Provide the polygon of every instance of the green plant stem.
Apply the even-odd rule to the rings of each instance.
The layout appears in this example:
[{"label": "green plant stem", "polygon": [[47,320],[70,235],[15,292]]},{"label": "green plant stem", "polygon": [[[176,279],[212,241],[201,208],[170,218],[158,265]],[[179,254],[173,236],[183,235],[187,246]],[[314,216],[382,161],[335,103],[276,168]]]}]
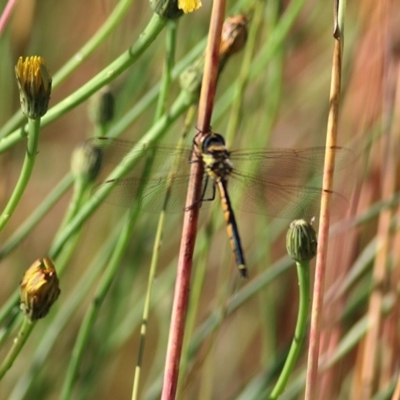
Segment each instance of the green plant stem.
[{"label": "green plant stem", "polygon": [[270,400],[276,400],[283,392],[289,379],[291,373],[298,359],[307,329],[307,324],[309,312],[310,296],[310,277],[309,272],[310,266],[309,262],[296,262],[299,285],[299,305],[298,314],[294,336],[287,358],[280,376],[276,384],[269,397]]},{"label": "green plant stem", "polygon": [[[103,188],[85,204],[82,207],[57,235],[49,252],[50,257],[55,259],[68,239],[90,216],[100,205],[112,189],[111,185],[103,185]],[[143,142],[150,142],[155,141],[162,136],[175,121],[194,103],[195,99],[185,92],[181,92],[169,111],[151,128],[143,138]],[[16,306],[19,296],[18,290],[14,293],[3,307],[0,313],[0,322],[4,322],[12,310]],[[130,163],[124,163],[124,167],[117,167],[111,175],[116,179],[120,178],[129,171],[138,157],[129,157]],[[121,125],[121,129],[112,129],[113,136],[117,136],[123,127]],[[66,178],[72,182],[71,174]]]},{"label": "green plant stem", "polygon": [[88,341],[101,306],[114,278],[122,257],[127,246],[137,219],[138,210],[136,206],[129,211],[129,217],[127,222],[124,226],[116,245],[108,266],[103,277],[100,282],[93,299],[90,307],[86,313],[83,321],[75,344],[65,380],[63,386],[60,399],[65,400],[70,399],[75,379],[77,375],[79,366],[84,352],[85,347]]},{"label": "green plant stem", "polygon": [[26,316],[23,320],[22,324],[17,336],[14,340],[13,345],[4,360],[0,367],[0,381],[9,369],[10,369],[19,353],[24,345],[27,339],[35,324],[31,324]]},{"label": "green plant stem", "polygon": [[[138,39],[137,42],[118,58],[102,71],[72,94],[64,99],[56,105],[51,108],[42,119],[42,126],[46,126],[80,104],[101,88],[112,81],[134,63],[145,50],[149,48],[151,44],[166,24],[166,20],[153,13],[153,16],[149,23]],[[11,147],[20,140],[24,133],[25,127],[15,131],[0,141],[0,153]]]},{"label": "green plant stem", "polygon": [[[78,229],[82,224],[100,205],[111,191],[113,187],[111,183],[107,185],[102,185],[86,204],[85,203],[72,220],[64,228],[53,245],[50,251],[50,255],[53,259],[59,253],[64,243],[73,232]],[[142,138],[141,143],[146,143],[154,141],[164,133],[180,115],[188,109],[193,102],[193,98],[186,93],[182,92],[178,97],[167,114],[162,117]],[[124,162],[116,167],[107,179],[114,180],[119,179],[129,172],[140,156],[136,150],[135,156],[130,157],[128,154]]]},{"label": "green plant stem", "polygon": [[[120,0],[108,18],[100,28],[76,54],[69,61],[68,60],[58,72],[54,74],[52,81],[52,88],[53,90],[62,82],[96,50],[104,41],[118,24],[129,9],[134,0]],[[0,130],[0,139],[16,129],[23,123],[23,116],[20,112],[16,112],[10,119]]]},{"label": "green plant stem", "polygon": [[164,70],[161,81],[161,85],[159,93],[156,111],[154,121],[155,122],[160,118],[165,111],[165,107],[167,99],[168,92],[171,84],[172,78],[172,73],[175,59],[176,39],[177,25],[177,21],[168,21],[167,25],[166,46],[166,54],[165,61]]},{"label": "green plant stem", "polygon": [[42,367],[55,344],[56,344],[60,334],[66,327],[76,311],[81,306],[84,299],[92,286],[97,280],[99,275],[104,269],[104,265],[109,258],[115,246],[116,238],[119,237],[121,230],[121,224],[117,224],[115,228],[92,262],[87,267],[69,298],[63,301],[63,308],[56,315],[51,325],[42,338],[32,358],[31,367],[19,379],[15,386],[15,390],[10,397],[16,400],[22,400],[26,397],[30,387],[38,373],[41,371]]},{"label": "green plant stem", "polygon": [[[58,230],[58,233],[62,232],[65,226],[71,221],[78,211],[82,205],[86,201],[92,187],[86,180],[81,177],[76,177],[74,180],[73,192],[71,200],[70,200],[67,212]],[[54,237],[57,238],[57,236]]]},{"label": "green plant stem", "polygon": [[263,14],[263,10],[265,6],[265,2],[263,0],[259,0],[255,2],[254,11],[254,17],[253,17],[250,25],[248,37],[244,51],[243,59],[238,77],[235,82],[234,89],[233,102],[231,107],[225,137],[227,145],[228,144],[232,143],[234,137],[238,130],[240,121],[242,118],[242,109],[245,92],[250,75],[252,61],[259,32],[264,19]]},{"label": "green plant stem", "polygon": [[154,244],[147,286],[140,330],[140,341],[138,350],[138,354],[134,377],[132,393],[132,400],[138,399],[139,393],[140,374],[142,366],[143,357],[147,332],[147,328],[149,317],[152,294],[153,283],[156,275],[157,268],[163,233],[165,217],[165,211],[163,210],[160,215],[157,228]]},{"label": "green plant stem", "polygon": [[[73,235],[69,237],[67,242],[63,246],[63,251],[59,256],[56,263],[57,265],[57,274],[60,276],[72,255],[76,247],[79,238],[78,231],[75,231]],[[75,185],[74,194],[72,201],[73,205],[69,210],[68,217],[72,218],[78,206],[83,200],[88,191],[88,185],[84,185],[80,180],[77,180]],[[10,355],[7,359],[10,367],[33,330],[33,325],[28,329],[21,328],[23,335],[23,341],[15,340],[9,353]],[[9,305],[13,307],[17,301],[17,297],[18,293],[10,297],[14,303]]]},{"label": "green plant stem", "polygon": [[[269,37],[262,49],[253,61],[249,74],[249,79],[253,79],[263,74],[268,63],[276,54],[280,52],[280,48],[290,32],[304,6],[305,0],[292,0],[289,4],[281,18]],[[228,89],[220,96],[215,108],[213,116],[214,122],[223,116],[235,97],[235,88],[231,84]]]},{"label": "green plant stem", "polygon": [[20,244],[48,212],[68,189],[72,182],[72,178],[71,174],[67,174],[29,217],[24,222],[15,232],[3,245],[0,249],[0,260],[4,259],[8,255]]},{"label": "green plant stem", "polygon": [[29,128],[26,153],[21,172],[17,184],[4,210],[0,217],[0,231],[3,229],[15,210],[23,194],[31,176],[36,158],[39,138],[40,126],[40,118],[38,119],[28,119],[28,130]]},{"label": "green plant stem", "polygon": [[[139,387],[141,371],[146,339],[148,322],[152,295],[153,283],[156,275],[164,228],[165,220],[165,211],[168,203],[171,187],[171,182],[167,185],[163,209],[160,214],[156,233],[149,272],[148,280],[142,317],[142,321],[140,331],[140,338],[137,361],[134,374],[132,394],[132,400],[137,400],[139,395]],[[166,52],[165,65],[163,73],[160,92],[155,115],[155,122],[160,119],[165,110],[165,106],[171,83],[171,79],[175,56],[176,42],[176,37],[177,21],[169,21],[167,25],[166,48]],[[187,127],[187,125],[180,143],[182,146]],[[170,175],[172,180],[172,175],[176,172],[173,168]]]}]

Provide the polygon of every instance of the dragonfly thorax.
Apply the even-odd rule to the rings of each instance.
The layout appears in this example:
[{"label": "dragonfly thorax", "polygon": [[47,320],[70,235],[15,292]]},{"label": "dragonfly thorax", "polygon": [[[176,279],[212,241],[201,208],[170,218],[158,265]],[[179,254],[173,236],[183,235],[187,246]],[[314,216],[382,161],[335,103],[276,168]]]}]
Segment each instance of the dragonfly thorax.
[{"label": "dragonfly thorax", "polygon": [[202,158],[204,163],[205,169],[212,179],[216,180],[219,178],[227,179],[233,170],[233,166],[230,159],[230,152],[226,149],[225,142],[222,136],[214,133],[214,134],[209,136],[203,141],[201,151]]}]

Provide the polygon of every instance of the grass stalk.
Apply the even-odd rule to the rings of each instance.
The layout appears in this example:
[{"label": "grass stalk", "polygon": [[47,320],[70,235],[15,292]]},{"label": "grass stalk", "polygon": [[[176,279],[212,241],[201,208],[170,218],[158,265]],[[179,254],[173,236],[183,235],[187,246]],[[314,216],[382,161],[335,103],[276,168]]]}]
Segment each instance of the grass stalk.
[{"label": "grass stalk", "polygon": [[344,17],[346,1],[336,0],[335,5],[338,17],[335,21],[335,30],[333,60],[330,93],[330,105],[328,119],[326,141],[326,151],[323,178],[323,190],[321,198],[321,204],[320,219],[318,232],[318,245],[313,293],[313,297],[308,358],[305,400],[313,400],[317,398],[318,394],[318,390],[317,386],[318,380],[319,347],[320,343],[321,327],[327,254],[329,240],[330,210],[331,195],[333,186],[333,174],[335,162],[335,152],[331,149],[337,145],[337,137],[342,68],[342,58],[344,42]]},{"label": "grass stalk", "polygon": [[[170,171],[170,178],[167,183],[164,203],[158,221],[149,271],[148,281],[147,286],[140,329],[140,339],[138,349],[138,354],[133,381],[132,396],[132,400],[137,400],[139,397],[139,387],[143,358],[145,347],[153,286],[154,280],[156,276],[159,257],[164,229],[165,219],[165,213],[169,200],[173,176],[176,174],[176,166]],[[177,21],[169,21],[167,25],[166,52],[165,63],[155,117],[155,122],[160,119],[165,110],[165,106],[171,83],[171,78],[175,57],[176,41]],[[182,137],[178,146],[182,145],[188,126],[186,126]]]}]

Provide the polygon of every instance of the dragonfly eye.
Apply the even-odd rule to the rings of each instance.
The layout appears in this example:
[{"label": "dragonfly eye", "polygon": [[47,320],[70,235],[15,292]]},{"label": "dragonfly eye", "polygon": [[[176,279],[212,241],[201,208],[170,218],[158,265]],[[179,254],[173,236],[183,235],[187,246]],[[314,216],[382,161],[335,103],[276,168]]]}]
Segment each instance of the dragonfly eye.
[{"label": "dragonfly eye", "polygon": [[202,152],[204,153],[210,151],[210,148],[211,150],[213,146],[224,146],[225,148],[225,141],[222,135],[221,135],[217,133],[213,133],[209,135],[208,135],[203,139],[202,144]]}]

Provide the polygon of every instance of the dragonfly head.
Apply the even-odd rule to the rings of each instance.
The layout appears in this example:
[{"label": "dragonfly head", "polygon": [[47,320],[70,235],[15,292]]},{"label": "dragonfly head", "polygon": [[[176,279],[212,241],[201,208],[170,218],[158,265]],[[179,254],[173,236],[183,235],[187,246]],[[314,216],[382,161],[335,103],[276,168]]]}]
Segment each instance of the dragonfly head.
[{"label": "dragonfly head", "polygon": [[218,150],[216,151],[226,150],[225,143],[223,136],[217,133],[212,133],[208,135],[207,135],[202,139],[201,144],[201,150],[202,154],[212,153],[213,151]]}]

